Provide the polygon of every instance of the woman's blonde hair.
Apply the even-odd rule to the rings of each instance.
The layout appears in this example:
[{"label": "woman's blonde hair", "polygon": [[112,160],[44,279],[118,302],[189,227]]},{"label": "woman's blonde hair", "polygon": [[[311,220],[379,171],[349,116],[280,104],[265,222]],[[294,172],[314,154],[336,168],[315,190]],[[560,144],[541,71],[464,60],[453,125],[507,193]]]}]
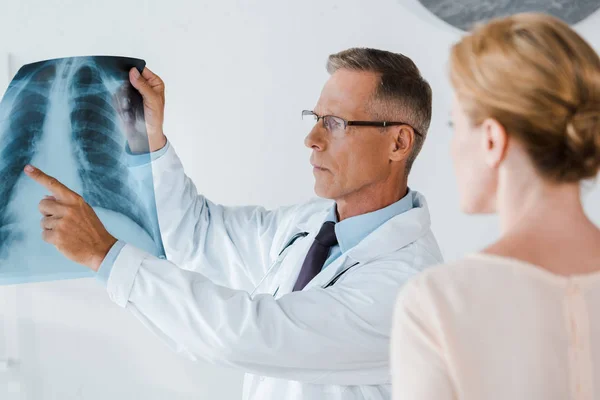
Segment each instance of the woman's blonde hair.
[{"label": "woman's blonde hair", "polygon": [[575,182],[595,176],[600,168],[600,59],[591,46],[565,23],[558,19],[544,14],[524,13],[493,20],[476,28],[452,48],[450,62],[450,78],[465,111],[473,124],[479,125],[487,118],[493,118],[503,125],[509,135],[523,144],[541,176],[555,182]]}]

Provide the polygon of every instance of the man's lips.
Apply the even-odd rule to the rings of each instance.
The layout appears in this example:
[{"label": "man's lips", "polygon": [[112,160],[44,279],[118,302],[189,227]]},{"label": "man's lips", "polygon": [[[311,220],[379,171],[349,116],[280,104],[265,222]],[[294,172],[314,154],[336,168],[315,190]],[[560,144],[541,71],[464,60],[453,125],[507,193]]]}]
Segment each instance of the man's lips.
[{"label": "man's lips", "polygon": [[314,170],[323,171],[328,171],[327,169],[322,167],[315,164],[310,164],[312,165]]}]

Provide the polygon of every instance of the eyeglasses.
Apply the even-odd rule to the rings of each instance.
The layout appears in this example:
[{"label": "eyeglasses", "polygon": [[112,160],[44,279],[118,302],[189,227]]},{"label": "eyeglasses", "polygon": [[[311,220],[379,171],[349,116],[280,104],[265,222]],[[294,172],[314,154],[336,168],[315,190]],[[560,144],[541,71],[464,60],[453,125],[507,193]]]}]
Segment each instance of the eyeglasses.
[{"label": "eyeglasses", "polygon": [[398,122],[380,121],[349,121],[337,116],[330,115],[320,116],[312,111],[308,110],[302,110],[302,119],[316,123],[321,119],[323,122],[323,127],[329,132],[337,136],[343,136],[347,127],[352,126],[384,127],[393,126],[406,125],[411,127],[417,135],[422,136],[417,130],[408,123],[397,121]]}]

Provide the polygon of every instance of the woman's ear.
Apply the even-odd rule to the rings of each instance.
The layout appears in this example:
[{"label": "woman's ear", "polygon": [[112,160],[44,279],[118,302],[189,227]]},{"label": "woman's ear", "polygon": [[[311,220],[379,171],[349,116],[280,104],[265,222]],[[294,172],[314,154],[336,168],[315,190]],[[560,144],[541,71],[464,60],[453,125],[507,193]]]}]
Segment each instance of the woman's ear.
[{"label": "woman's ear", "polygon": [[506,155],[508,143],[508,136],[504,126],[494,119],[490,118],[484,120],[480,127],[482,134],[482,145],[485,156],[485,160],[489,167],[494,169],[498,168],[501,163],[504,159]]}]

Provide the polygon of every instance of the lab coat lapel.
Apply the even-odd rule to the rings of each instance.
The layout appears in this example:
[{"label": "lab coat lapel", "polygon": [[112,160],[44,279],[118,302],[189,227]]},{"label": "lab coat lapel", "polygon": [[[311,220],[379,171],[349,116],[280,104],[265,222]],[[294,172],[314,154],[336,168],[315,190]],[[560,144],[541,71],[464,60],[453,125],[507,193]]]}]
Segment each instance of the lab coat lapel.
[{"label": "lab coat lapel", "polygon": [[307,232],[308,236],[298,242],[298,244],[293,245],[290,251],[282,261],[279,271],[276,287],[277,297],[283,294],[290,293],[292,290],[307,254],[329,211],[329,209],[315,214],[306,220],[297,224],[295,231],[300,232]]},{"label": "lab coat lapel", "polygon": [[286,256],[281,264],[278,282],[276,289],[279,295],[290,293],[292,290],[307,253],[315,238],[317,232],[311,232],[311,233],[294,246]]},{"label": "lab coat lapel", "polygon": [[308,290],[314,287],[321,287],[327,285],[330,281],[347,268],[357,263],[346,255],[342,255],[326,267],[307,284],[303,290]]},{"label": "lab coat lapel", "polygon": [[430,228],[431,224],[429,211],[427,205],[423,196],[415,191],[414,207],[410,210],[394,217],[388,221],[361,241],[358,245],[348,251],[348,256],[353,259],[362,263],[367,262],[377,257],[383,256],[397,251],[411,244],[430,232]]},{"label": "lab coat lapel", "polygon": [[[308,283],[304,290],[308,290],[313,287],[326,285],[339,274],[348,268],[353,267],[359,264],[368,262],[374,259],[397,251],[414,242],[429,232],[430,226],[430,217],[427,205],[423,196],[415,191],[414,208],[391,219],[369,235],[357,245],[343,254],[336,260],[326,267]],[[296,274],[292,274],[293,280],[297,277],[303,261],[300,261]],[[311,244],[316,234],[313,230],[310,242]]]},{"label": "lab coat lapel", "polygon": [[[298,255],[293,262],[293,267],[290,271],[285,282],[280,286],[280,293],[287,293],[291,292],[296,281],[308,252],[313,243],[315,238],[326,218],[328,214],[329,210],[326,212],[317,214],[305,222],[298,225],[298,229],[310,232],[309,236],[306,237],[306,240],[301,252],[293,254]],[[350,259],[344,253],[342,255],[326,267],[307,284],[303,290],[307,290],[312,287],[325,285],[339,273],[351,265],[356,264],[356,262]]]}]

